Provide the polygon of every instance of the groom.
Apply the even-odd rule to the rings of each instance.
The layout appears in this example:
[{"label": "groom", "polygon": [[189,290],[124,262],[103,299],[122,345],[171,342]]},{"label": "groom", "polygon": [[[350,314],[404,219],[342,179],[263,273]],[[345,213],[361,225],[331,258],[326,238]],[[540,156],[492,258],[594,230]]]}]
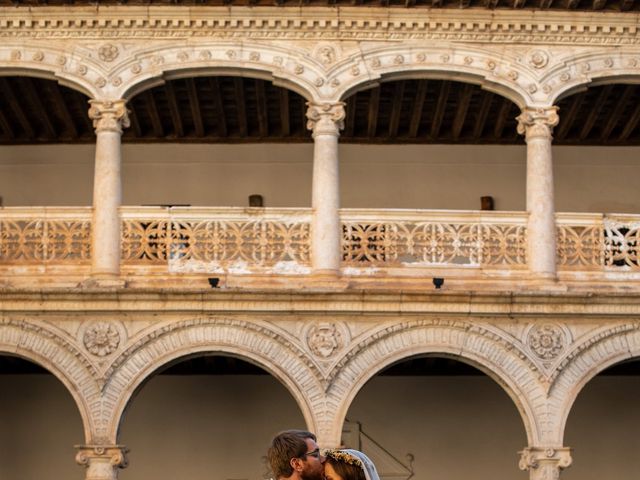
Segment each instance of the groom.
[{"label": "groom", "polygon": [[321,453],[316,441],[316,436],[311,432],[300,430],[288,430],[280,433],[273,439],[267,454],[270,465],[276,480],[323,480],[323,465],[325,458]]}]

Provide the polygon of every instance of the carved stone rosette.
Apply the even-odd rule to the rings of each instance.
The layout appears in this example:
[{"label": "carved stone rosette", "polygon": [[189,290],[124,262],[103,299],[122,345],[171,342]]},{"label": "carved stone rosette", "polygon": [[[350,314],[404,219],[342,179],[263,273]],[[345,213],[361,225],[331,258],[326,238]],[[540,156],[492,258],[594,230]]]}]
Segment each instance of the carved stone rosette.
[{"label": "carved stone rosette", "polygon": [[571,465],[572,461],[571,453],[571,449],[566,447],[557,448],[549,447],[526,447],[520,454],[519,468],[524,471],[529,471],[530,476],[530,480],[557,480],[560,476],[560,472]]},{"label": "carved stone rosette", "polygon": [[345,110],[345,102],[338,102],[333,104],[329,103],[325,103],[321,104],[312,102],[307,102],[308,108],[306,114],[307,120],[307,128],[313,132],[313,136],[320,135],[330,135],[339,136],[339,131],[344,128]]},{"label": "carved stone rosette", "polygon": [[128,112],[126,105],[126,100],[116,100],[110,101],[90,100],[89,116],[93,121],[93,125],[96,132],[109,131],[115,132],[121,134],[123,128],[128,128],[130,124]]},{"label": "carved stone rosette", "polygon": [[126,456],[128,449],[122,445],[79,445],[75,447],[79,450],[76,456],[77,464],[87,467],[86,480],[113,480],[117,479],[119,469],[124,468],[129,464]]},{"label": "carved stone rosette", "polygon": [[515,119],[518,121],[517,130],[519,134],[524,135],[527,141],[533,138],[540,137],[551,139],[553,128],[559,124],[558,107],[554,106],[546,108],[527,108],[523,109],[521,114]]}]

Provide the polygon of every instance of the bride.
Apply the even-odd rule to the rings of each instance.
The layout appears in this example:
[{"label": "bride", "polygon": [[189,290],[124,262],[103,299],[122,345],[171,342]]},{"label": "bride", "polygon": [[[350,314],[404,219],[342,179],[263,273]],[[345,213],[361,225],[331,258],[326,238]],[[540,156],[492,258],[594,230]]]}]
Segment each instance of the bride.
[{"label": "bride", "polygon": [[331,449],[324,452],[326,459],[324,466],[324,474],[326,480],[380,480],[374,464],[365,454],[359,451],[351,449]]}]

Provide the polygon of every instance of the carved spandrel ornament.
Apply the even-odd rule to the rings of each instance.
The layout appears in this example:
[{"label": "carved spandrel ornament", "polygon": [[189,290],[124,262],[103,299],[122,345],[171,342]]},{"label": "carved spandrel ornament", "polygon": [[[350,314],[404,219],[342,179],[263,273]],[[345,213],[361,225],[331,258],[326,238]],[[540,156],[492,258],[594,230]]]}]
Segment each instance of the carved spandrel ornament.
[{"label": "carved spandrel ornament", "polygon": [[307,331],[305,337],[307,346],[309,350],[313,355],[322,360],[330,359],[336,355],[336,353],[343,349],[346,343],[348,334],[343,326],[330,322],[321,322],[311,326]]},{"label": "carved spandrel ornament", "polygon": [[552,361],[559,357],[561,353],[565,350],[567,343],[566,334],[560,326],[553,324],[543,324],[539,325],[534,325],[529,331],[527,335],[527,344],[531,351],[540,359],[547,362]]},{"label": "carved spandrel ornament", "polygon": [[79,336],[84,346],[89,353],[94,356],[100,358],[106,357],[112,354],[123,344],[126,333],[121,323],[116,321],[108,321],[91,321],[81,327],[79,331]]},{"label": "carved spandrel ornament", "polygon": [[108,43],[99,47],[98,51],[98,55],[101,60],[105,62],[113,62],[119,55],[119,51],[118,47],[110,43]]}]

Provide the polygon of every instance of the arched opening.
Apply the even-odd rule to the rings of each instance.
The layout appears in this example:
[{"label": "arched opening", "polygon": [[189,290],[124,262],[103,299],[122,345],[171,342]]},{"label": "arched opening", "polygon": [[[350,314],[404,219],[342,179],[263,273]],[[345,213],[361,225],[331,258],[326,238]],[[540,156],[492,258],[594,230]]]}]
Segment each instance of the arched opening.
[{"label": "arched opening", "polygon": [[349,408],[342,441],[356,448],[362,448],[376,463],[383,479],[436,478],[447,480],[470,478],[483,480],[517,478],[517,451],[527,444],[526,435],[517,409],[505,391],[490,378],[472,366],[449,357],[417,356],[395,363],[371,379],[360,391]]},{"label": "arched opening", "polygon": [[58,379],[47,370],[23,358],[0,354],[0,478],[23,480],[50,477],[52,471],[60,478],[80,480],[84,478],[84,471],[76,465],[74,446],[83,442],[84,436],[82,421],[72,396]]},{"label": "arched opening", "polygon": [[572,448],[573,465],[562,474],[568,480],[592,480],[604,478],[614,478],[618,480],[631,480],[637,478],[637,473],[640,469],[640,462],[637,453],[640,448],[640,440],[637,434],[640,424],[640,413],[636,407],[640,399],[640,360],[636,359],[619,363],[605,370],[589,381],[578,395],[569,415],[565,431],[564,443]]},{"label": "arched opening", "polygon": [[525,154],[522,137],[517,133],[515,119],[521,111],[512,101],[469,83],[435,79],[404,79],[385,82],[373,88],[358,92],[346,98],[345,128],[340,139],[341,149],[342,203],[345,208],[394,208],[480,210],[482,196],[492,196],[498,210],[524,210],[525,190]]},{"label": "arched opening", "polygon": [[163,479],[188,478],[194,480],[203,480],[212,478],[227,479],[269,478],[268,467],[263,458],[273,435],[279,431],[290,428],[307,428],[302,414],[295,400],[279,381],[259,367],[235,356],[199,356],[179,359],[156,374],[141,388],[129,407],[121,428],[119,441],[131,448],[130,465],[120,476],[124,479]]}]

